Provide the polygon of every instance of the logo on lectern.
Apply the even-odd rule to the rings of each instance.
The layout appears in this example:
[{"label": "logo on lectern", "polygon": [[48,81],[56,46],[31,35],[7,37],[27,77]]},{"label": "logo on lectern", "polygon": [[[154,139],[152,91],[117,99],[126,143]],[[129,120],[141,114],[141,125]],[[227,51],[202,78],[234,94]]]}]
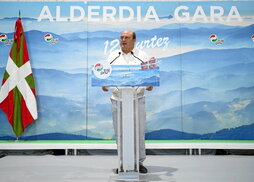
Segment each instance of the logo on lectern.
[{"label": "logo on lectern", "polygon": [[105,79],[109,77],[112,71],[112,69],[111,65],[107,62],[100,62],[96,63],[93,67],[93,72],[96,77],[101,79]]}]

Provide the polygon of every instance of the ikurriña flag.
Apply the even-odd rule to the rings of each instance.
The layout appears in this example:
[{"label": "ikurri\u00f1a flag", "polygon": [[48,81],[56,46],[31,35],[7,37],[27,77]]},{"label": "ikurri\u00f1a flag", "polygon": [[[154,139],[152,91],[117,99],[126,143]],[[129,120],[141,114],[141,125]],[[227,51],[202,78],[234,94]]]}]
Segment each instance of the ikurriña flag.
[{"label": "ikurri\u00f1a flag", "polygon": [[22,23],[20,17],[16,22],[14,36],[14,40],[8,59],[5,72],[3,77],[2,84],[0,92],[0,107],[6,115],[10,124],[12,125],[15,135],[19,138],[23,133],[25,128],[32,122],[37,119],[38,114],[37,111],[36,93],[35,88],[35,84],[30,63],[26,42],[25,35],[23,29]]}]

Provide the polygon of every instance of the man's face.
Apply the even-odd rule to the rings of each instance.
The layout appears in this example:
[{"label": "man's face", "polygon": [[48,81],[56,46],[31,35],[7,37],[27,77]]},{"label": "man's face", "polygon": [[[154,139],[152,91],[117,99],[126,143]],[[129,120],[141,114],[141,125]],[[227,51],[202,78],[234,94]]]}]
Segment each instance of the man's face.
[{"label": "man's face", "polygon": [[136,39],[133,39],[133,33],[130,31],[126,31],[122,32],[120,39],[120,45],[123,52],[127,53],[131,51],[132,51],[132,50],[134,47],[134,45],[136,41]]}]

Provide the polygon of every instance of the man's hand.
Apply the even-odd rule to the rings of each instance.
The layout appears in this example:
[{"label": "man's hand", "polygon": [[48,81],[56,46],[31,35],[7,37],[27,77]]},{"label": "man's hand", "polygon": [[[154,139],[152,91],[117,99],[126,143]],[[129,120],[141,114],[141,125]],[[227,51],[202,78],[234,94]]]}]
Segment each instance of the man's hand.
[{"label": "man's hand", "polygon": [[153,86],[148,86],[150,87],[146,87],[147,92],[148,91],[152,91],[153,90]]},{"label": "man's hand", "polygon": [[102,90],[106,92],[109,91],[109,87],[107,87],[103,86],[102,89]]}]

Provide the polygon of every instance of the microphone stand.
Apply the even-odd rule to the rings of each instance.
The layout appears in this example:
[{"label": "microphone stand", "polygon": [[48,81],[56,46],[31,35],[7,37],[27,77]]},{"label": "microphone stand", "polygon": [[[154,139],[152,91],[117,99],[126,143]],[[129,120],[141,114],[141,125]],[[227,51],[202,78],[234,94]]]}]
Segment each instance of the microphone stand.
[{"label": "microphone stand", "polygon": [[134,55],[134,54],[131,50],[131,54],[136,58],[143,63],[145,62],[141,60],[141,59]]},{"label": "microphone stand", "polygon": [[122,52],[118,52],[119,55],[113,59],[110,63],[111,64],[118,58],[120,57],[121,53]]}]

